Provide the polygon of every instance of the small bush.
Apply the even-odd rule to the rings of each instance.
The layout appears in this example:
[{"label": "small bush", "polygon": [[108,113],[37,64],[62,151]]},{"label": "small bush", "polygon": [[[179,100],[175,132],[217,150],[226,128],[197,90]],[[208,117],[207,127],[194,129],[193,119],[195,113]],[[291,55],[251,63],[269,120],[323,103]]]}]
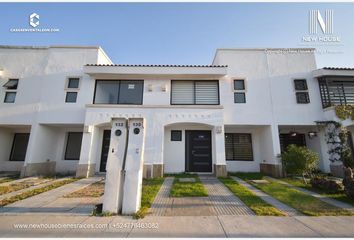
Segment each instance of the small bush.
[{"label": "small bush", "polygon": [[312,172],[316,170],[318,165],[319,159],[319,157],[317,153],[310,150],[306,147],[299,146],[293,145],[289,145],[286,151],[281,155],[283,163],[286,173],[291,174],[303,174],[301,175],[307,174],[311,175]]},{"label": "small bush", "polygon": [[332,180],[327,179],[322,177],[313,177],[310,182],[312,187],[324,190],[327,193],[332,194],[340,192],[342,188],[341,187],[338,183]]}]

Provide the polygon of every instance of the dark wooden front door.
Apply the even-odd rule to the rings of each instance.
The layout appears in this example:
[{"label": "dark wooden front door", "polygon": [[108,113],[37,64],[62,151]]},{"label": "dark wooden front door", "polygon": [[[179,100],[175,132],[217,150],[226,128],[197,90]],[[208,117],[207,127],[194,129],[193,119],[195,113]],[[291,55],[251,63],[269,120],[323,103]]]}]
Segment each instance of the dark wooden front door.
[{"label": "dark wooden front door", "polygon": [[211,135],[211,131],[204,131],[186,130],[186,168],[186,172],[212,172],[212,166]]},{"label": "dark wooden front door", "polygon": [[111,134],[111,130],[104,130],[103,134],[102,149],[101,155],[100,168],[100,172],[106,172],[106,166],[108,155],[110,143]]}]

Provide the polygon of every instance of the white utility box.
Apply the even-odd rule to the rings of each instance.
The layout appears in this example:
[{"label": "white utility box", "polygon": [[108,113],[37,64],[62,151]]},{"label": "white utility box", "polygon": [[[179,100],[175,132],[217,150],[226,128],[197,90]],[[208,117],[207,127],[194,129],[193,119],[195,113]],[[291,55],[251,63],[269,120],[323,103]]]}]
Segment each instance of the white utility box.
[{"label": "white utility box", "polygon": [[127,125],[127,119],[123,118],[112,119],[112,124],[110,144],[106,168],[106,175],[104,196],[103,203],[103,212],[119,213],[122,208],[123,191],[124,175],[124,162],[127,146],[127,137],[128,132]]},{"label": "white utility box", "polygon": [[122,214],[134,214],[139,210],[141,203],[142,180],[143,172],[143,162],[145,133],[144,122],[144,118],[130,118],[128,122],[129,125],[128,144],[125,163],[125,176],[123,192],[124,192],[123,197]]}]

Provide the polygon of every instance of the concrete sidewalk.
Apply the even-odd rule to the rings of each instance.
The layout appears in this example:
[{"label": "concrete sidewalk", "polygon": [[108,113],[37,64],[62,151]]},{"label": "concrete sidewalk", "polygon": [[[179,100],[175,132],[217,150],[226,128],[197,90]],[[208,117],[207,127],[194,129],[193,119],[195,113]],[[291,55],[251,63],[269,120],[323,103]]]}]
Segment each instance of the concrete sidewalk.
[{"label": "concrete sidewalk", "polygon": [[[14,216],[7,216],[0,217],[0,237],[108,237],[354,237],[354,217],[308,217],[304,216],[290,217],[269,217],[247,216],[169,216],[165,217],[157,216],[148,216],[143,219],[135,220],[130,217],[119,216],[109,217],[77,216],[20,215]],[[55,224],[45,226],[56,226],[56,229],[43,229],[33,228],[21,229],[15,228],[15,224]],[[68,227],[62,224],[73,224]],[[75,230],[73,226],[77,227]]]},{"label": "concrete sidewalk", "polygon": [[35,213],[47,215],[54,214],[58,215],[65,214],[82,214],[89,215],[93,208],[96,203],[88,199],[73,199],[68,198],[62,199],[62,197],[69,193],[74,192],[83,188],[91,184],[102,180],[104,178],[99,176],[97,177],[85,178],[62,186],[46,192],[25,199],[8,205],[0,209],[0,216],[2,219],[3,215],[9,215],[13,214],[17,215],[22,214],[31,214]]}]

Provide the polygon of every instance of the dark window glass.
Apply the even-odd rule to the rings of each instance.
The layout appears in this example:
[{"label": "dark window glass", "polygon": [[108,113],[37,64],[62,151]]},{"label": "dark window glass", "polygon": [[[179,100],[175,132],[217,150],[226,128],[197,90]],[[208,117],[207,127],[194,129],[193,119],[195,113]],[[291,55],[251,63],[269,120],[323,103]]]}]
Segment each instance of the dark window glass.
[{"label": "dark window glass", "polygon": [[243,93],[239,93],[238,92],[234,93],[234,102],[237,103],[246,103],[246,100],[245,93],[241,92]]},{"label": "dark window glass", "polygon": [[253,161],[253,156],[252,141],[251,134],[241,133],[225,133],[225,146],[226,160],[231,161]]},{"label": "dark window glass", "polygon": [[76,89],[79,88],[79,83],[80,79],[78,78],[69,78],[68,81],[68,88],[72,88]]},{"label": "dark window glass", "polygon": [[93,103],[100,104],[116,104],[118,103],[119,85],[119,81],[105,81],[97,80],[96,83],[95,102]]},{"label": "dark window glass", "polygon": [[82,141],[82,137],[83,133],[81,132],[69,132],[67,138],[66,148],[65,155],[65,160],[79,160],[80,158],[80,154]]},{"label": "dark window glass", "polygon": [[296,95],[297,103],[303,104],[310,103],[310,101],[308,92],[297,92]]},{"label": "dark window glass", "polygon": [[134,80],[136,81],[120,81],[119,99],[118,103],[121,104],[138,104],[136,105],[142,104],[143,96],[143,81],[138,81]]},{"label": "dark window glass", "polygon": [[306,79],[296,79],[298,80],[294,80],[295,88],[295,90],[308,90]]},{"label": "dark window glass", "polygon": [[121,80],[123,81],[113,80],[112,81],[106,80],[96,80],[96,86],[94,102],[96,104],[134,104],[141,105],[143,101],[143,80],[135,80],[129,81]]},{"label": "dark window glass", "polygon": [[24,161],[25,159],[28,143],[30,134],[28,133],[15,133],[12,148],[10,158],[9,160],[12,161]]},{"label": "dark window glass", "polygon": [[245,87],[244,80],[234,80],[234,90],[245,90]]},{"label": "dark window glass", "polygon": [[66,94],[66,98],[65,102],[70,103],[75,103],[77,99],[77,92],[67,92]]},{"label": "dark window glass", "polygon": [[171,141],[182,141],[182,131],[180,130],[171,130]]},{"label": "dark window glass", "polygon": [[3,87],[7,87],[5,88],[13,90],[17,89],[18,85],[18,81],[20,80],[16,79],[9,79],[9,81],[4,84]]},{"label": "dark window glass", "polygon": [[16,92],[6,92],[5,94],[4,103],[14,103],[15,101],[16,96]]}]

